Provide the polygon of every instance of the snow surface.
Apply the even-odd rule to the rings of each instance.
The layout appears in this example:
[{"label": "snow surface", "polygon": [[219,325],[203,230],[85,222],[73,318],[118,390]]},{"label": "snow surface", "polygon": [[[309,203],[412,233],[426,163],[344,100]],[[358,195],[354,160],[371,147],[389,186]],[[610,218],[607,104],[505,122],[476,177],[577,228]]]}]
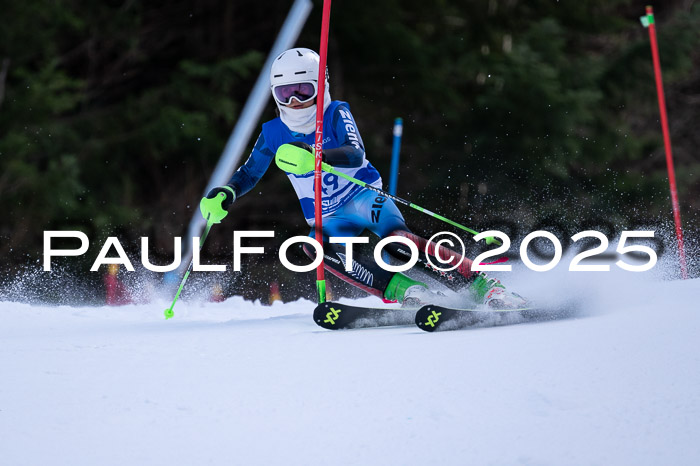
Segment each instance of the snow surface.
[{"label": "snow surface", "polygon": [[[314,305],[306,301],[268,306],[232,298],[222,303],[178,303],[174,320],[163,320],[164,303],[97,308],[33,306],[9,302],[0,302],[0,463],[4,465],[386,464],[601,465],[700,465],[700,280],[664,281],[630,273],[558,274],[544,280],[535,272],[519,279],[520,287],[580,298],[590,315],[561,321],[427,334],[412,326],[330,332],[317,327],[310,318]],[[377,304],[370,297],[359,302]]]}]

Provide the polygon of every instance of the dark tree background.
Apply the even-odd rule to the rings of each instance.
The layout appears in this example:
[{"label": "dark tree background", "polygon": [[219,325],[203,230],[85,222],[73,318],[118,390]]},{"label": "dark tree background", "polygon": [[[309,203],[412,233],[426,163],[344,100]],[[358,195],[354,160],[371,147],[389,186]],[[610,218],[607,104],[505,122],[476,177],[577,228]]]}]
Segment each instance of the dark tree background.
[{"label": "dark tree background", "polygon": [[[668,222],[671,210],[647,30],[638,23],[647,2],[623,0],[581,0],[576,2],[543,0],[380,0],[369,2],[334,0],[328,58],[333,98],[350,102],[371,160],[388,182],[393,118],[400,116],[405,121],[399,195],[476,228],[496,227],[505,220],[527,229],[547,217],[575,228],[584,219],[603,219],[621,227],[647,222]],[[183,236],[205,186],[292,2],[237,0],[160,1],[1,0],[0,39],[0,270],[6,283],[26,267],[40,267],[43,230],[83,230],[92,241],[90,252],[77,264],[86,271],[107,236],[116,235],[138,259],[138,237],[150,236],[154,254],[169,263],[175,236]],[[700,206],[700,134],[697,129],[700,101],[700,1],[678,0],[654,3],[684,226],[691,241],[697,238]],[[295,197],[284,176],[272,167],[255,190],[237,202],[229,220],[214,230],[206,251],[230,263],[232,229],[273,229],[278,231],[273,247],[292,234],[305,234],[306,228]],[[313,277],[290,276],[272,254],[249,261],[246,281],[237,276],[228,292],[263,298],[268,280],[312,282]],[[297,45],[318,49],[321,2],[317,1]],[[416,213],[405,212],[409,224],[421,232],[442,227]],[[261,122],[274,117],[274,104],[270,102]]]}]

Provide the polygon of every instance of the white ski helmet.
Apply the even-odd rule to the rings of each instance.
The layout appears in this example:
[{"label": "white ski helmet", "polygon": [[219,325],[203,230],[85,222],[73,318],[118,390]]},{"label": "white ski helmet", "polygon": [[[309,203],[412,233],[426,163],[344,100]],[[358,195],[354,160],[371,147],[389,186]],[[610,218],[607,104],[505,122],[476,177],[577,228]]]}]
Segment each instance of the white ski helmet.
[{"label": "white ski helmet", "polygon": [[[318,73],[320,62],[320,56],[312,50],[305,48],[293,48],[281,53],[273,61],[270,72],[270,89],[279,111],[281,121],[292,131],[305,134],[312,133],[315,128],[316,104],[303,108],[291,108],[287,107],[293,97],[301,103],[315,100],[318,92]],[[324,113],[331,102],[331,97],[329,91],[328,73],[326,68],[325,78]]]},{"label": "white ski helmet", "polygon": [[[314,86],[314,98],[317,91],[318,77],[320,58],[316,52],[307,48],[294,48],[283,52],[275,58],[271,67],[270,76],[270,86],[272,94],[278,104],[288,103],[281,101],[280,96],[275,95],[275,88],[282,85],[308,82]],[[326,69],[326,74],[325,85],[327,90],[329,85],[328,78],[328,73]]]}]

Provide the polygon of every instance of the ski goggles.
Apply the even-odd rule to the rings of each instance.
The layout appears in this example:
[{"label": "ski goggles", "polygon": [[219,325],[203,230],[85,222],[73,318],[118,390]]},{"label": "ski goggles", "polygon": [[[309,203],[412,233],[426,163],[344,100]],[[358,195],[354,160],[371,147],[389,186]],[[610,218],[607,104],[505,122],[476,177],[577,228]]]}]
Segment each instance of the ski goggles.
[{"label": "ski goggles", "polygon": [[291,98],[296,98],[301,103],[305,103],[316,97],[317,93],[316,83],[312,81],[308,82],[304,82],[278,85],[273,87],[273,94],[278,103],[285,105],[291,104]]}]

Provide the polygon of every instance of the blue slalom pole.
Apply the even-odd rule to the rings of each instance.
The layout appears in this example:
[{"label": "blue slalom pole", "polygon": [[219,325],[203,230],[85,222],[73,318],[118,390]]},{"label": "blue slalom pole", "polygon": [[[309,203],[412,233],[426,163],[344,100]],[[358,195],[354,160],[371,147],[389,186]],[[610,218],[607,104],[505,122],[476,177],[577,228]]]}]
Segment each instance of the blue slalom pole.
[{"label": "blue slalom pole", "polygon": [[396,118],[394,123],[393,134],[392,160],[391,167],[389,189],[389,193],[396,196],[400,156],[400,149],[403,126],[402,118]]}]

